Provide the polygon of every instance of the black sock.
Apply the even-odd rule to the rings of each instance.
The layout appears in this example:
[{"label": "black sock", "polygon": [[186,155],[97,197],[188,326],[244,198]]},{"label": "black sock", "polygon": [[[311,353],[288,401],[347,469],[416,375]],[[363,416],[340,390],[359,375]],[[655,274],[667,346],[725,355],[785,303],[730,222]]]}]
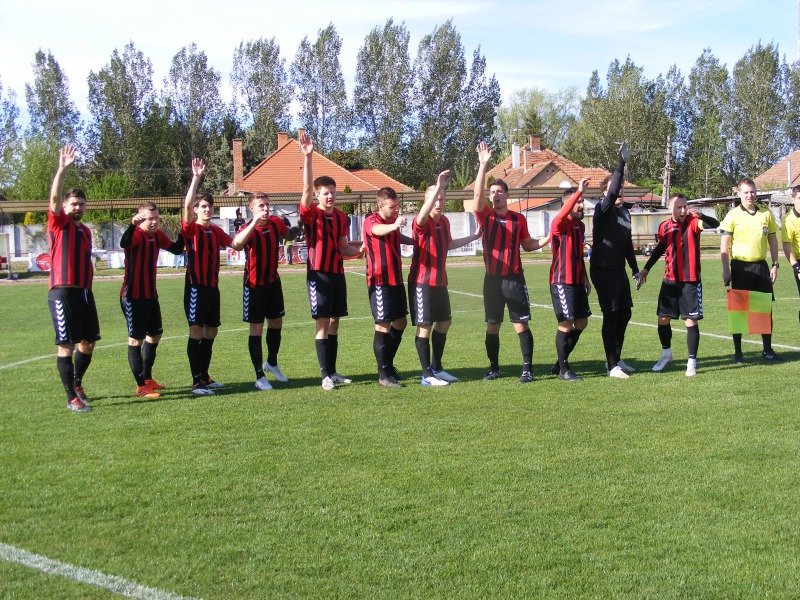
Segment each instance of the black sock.
[{"label": "black sock", "polygon": [[740,355],[742,354],[742,334],[732,334],[733,341],[735,354]]},{"label": "black sock", "polygon": [[327,351],[327,370],[330,375],[337,373],[336,362],[337,364],[338,350],[338,334],[334,335],[328,334]]},{"label": "black sock", "polygon": [[667,350],[671,348],[672,330],[670,324],[663,325],[659,324],[658,327],[658,334],[663,350]]},{"label": "black sock", "polygon": [[499,349],[500,347],[499,334],[494,334],[486,333],[485,343],[487,354],[490,364],[490,369],[494,371],[499,371]]},{"label": "black sock", "polygon": [[616,355],[616,339],[617,323],[619,319],[619,313],[616,311],[603,312],[603,322],[601,332],[604,349],[606,356],[608,369],[610,370],[617,366],[618,357]]},{"label": "black sock", "polygon": [[152,368],[154,364],[157,352],[158,342],[151,343],[145,340],[143,344],[141,353],[143,364],[143,376],[144,380],[149,380],[153,379],[152,372]]},{"label": "black sock", "polygon": [[770,334],[762,334],[762,340],[763,350],[766,351],[771,352],[772,350],[771,341],[772,335]]},{"label": "black sock", "polygon": [[187,342],[187,354],[193,381],[193,385],[201,382],[202,359],[201,358],[201,340],[197,339],[189,338]]},{"label": "black sock", "polygon": [[256,374],[256,380],[264,376],[263,366],[263,354],[261,344],[261,335],[249,335],[248,340],[248,347],[250,358]]},{"label": "black sock", "polygon": [[268,356],[267,357],[267,361],[270,365],[275,366],[278,364],[278,355],[281,343],[281,335],[282,331],[281,328],[267,328],[266,343]]},{"label": "black sock", "polygon": [[568,332],[567,337],[567,355],[567,360],[574,349],[581,335],[583,330],[573,328]]},{"label": "black sock", "polygon": [[315,346],[319,367],[320,365],[321,376],[323,379],[329,376],[328,367],[328,349],[329,339],[315,339]]},{"label": "black sock", "polygon": [[74,388],[74,370],[72,356],[57,356],[57,366],[62,383],[66,393],[68,402],[75,398],[76,394]]},{"label": "black sock", "polygon": [[388,349],[389,351],[388,358],[389,363],[393,368],[394,364],[394,359],[401,343],[404,330],[402,329],[396,329],[391,326],[388,335]]},{"label": "black sock", "polygon": [[92,354],[85,354],[79,350],[76,350],[74,367],[75,373],[75,380],[74,384],[77,388],[81,386],[83,376],[84,376],[92,360]]},{"label": "black sock", "polygon": [[424,376],[428,377],[432,375],[431,370],[431,346],[429,338],[425,338],[417,336],[415,338],[415,344]]},{"label": "black sock", "polygon": [[373,348],[376,360],[378,371],[380,377],[384,377],[388,374],[386,370],[390,363],[391,345],[391,339],[389,333],[374,331]]},{"label": "black sock", "polygon": [[443,333],[439,332],[434,329],[431,334],[432,358],[431,367],[437,371],[443,370],[442,363],[442,358],[446,343],[447,333]]},{"label": "black sock", "polygon": [[695,325],[686,329],[687,333],[687,337],[688,359],[696,359],[697,354],[699,346],[699,325]]},{"label": "black sock", "polygon": [[128,360],[131,371],[136,381],[137,386],[143,386],[145,379],[143,375],[143,360],[140,346],[128,345]]},{"label": "black sock", "polygon": [[557,329],[555,339],[555,345],[557,353],[559,367],[562,372],[566,370],[568,367],[567,361],[569,352],[569,332],[565,332],[560,329]]},{"label": "black sock", "polygon": [[209,370],[213,352],[214,339],[204,337],[200,345],[201,353],[201,372],[203,380],[207,380],[210,379]]},{"label": "black sock", "polygon": [[532,372],[532,358],[534,343],[532,332],[528,329],[518,334],[523,361],[523,371]]}]

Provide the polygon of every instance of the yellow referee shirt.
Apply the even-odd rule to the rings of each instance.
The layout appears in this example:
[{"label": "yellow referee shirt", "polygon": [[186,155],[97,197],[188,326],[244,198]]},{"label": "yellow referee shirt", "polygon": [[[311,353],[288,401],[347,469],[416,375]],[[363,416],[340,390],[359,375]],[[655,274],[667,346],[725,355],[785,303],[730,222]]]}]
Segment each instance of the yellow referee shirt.
[{"label": "yellow referee shirt", "polygon": [[793,207],[792,207],[784,217],[782,229],[782,242],[790,242],[792,245],[792,252],[796,257],[800,257],[800,216]]},{"label": "yellow referee shirt", "polygon": [[766,259],[768,243],[768,235],[777,233],[777,224],[771,211],[762,207],[757,208],[756,213],[752,215],[740,205],[730,210],[721,223],[719,228],[723,233],[727,232],[732,236],[729,254],[731,259],[749,262],[758,262]]}]

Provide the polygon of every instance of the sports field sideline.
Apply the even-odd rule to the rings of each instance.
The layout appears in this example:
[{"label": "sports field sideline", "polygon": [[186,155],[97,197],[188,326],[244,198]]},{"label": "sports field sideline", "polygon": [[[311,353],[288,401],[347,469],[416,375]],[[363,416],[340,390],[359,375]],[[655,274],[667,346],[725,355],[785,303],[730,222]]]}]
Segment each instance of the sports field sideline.
[{"label": "sports field sideline", "polygon": [[800,353],[797,291],[785,267],[776,286],[774,345],[786,361],[762,365],[758,339],[745,346],[747,364],[733,368],[718,259],[704,262],[704,311],[697,378],[684,377],[686,351],[682,325],[674,327],[675,362],[661,375],[648,371],[660,353],[654,315],[661,265],[637,294],[623,358],[640,370],[625,382],[604,376],[599,318],[593,320],[570,361],[584,382],[564,383],[547,373],[554,359],[555,322],[546,285],[547,263],[525,263],[533,316],[535,384],[519,386],[519,345],[508,322],[501,331],[501,380],[482,382],[486,365],[480,266],[449,269],[453,318],[444,365],[462,381],[441,389],[421,388],[412,330],[407,330],[396,361],[407,387],[391,391],[378,387],[371,342],[372,328],[363,275],[348,272],[350,316],[341,323],[339,370],[356,381],[331,393],[320,390],[302,272],[284,274],[287,309],[280,363],[291,382],[266,393],[254,390],[241,314],[241,281],[235,276],[221,278],[223,317],[211,374],[227,386],[213,398],[190,395],[181,278],[161,278],[159,285],[165,331],[155,368],[156,377],[169,388],[159,400],[136,399],[125,352],[127,338],[118,300],[120,281],[99,279],[95,283],[102,337],[84,384],[96,410],[84,416],[64,411],[44,285],[1,284],[0,405],[0,596],[16,598],[106,598],[110,590],[141,598],[386,597],[792,597],[798,596],[798,415],[794,382]]}]

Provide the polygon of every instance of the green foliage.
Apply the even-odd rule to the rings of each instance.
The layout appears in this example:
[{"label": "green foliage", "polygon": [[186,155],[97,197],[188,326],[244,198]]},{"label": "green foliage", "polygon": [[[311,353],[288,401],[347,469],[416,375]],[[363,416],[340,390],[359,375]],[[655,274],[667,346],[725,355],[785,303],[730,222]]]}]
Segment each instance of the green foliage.
[{"label": "green foliage", "polygon": [[16,104],[16,93],[9,89],[4,98],[2,85],[0,81],[0,195],[10,196],[14,181],[20,147],[19,133],[20,127],[17,122],[19,118],[19,110]]},{"label": "green foliage", "polygon": [[22,224],[26,226],[30,225],[41,224],[47,224],[47,213],[43,212],[26,212]]},{"label": "green foliage", "polygon": [[326,155],[327,158],[346,169],[358,169],[367,168],[365,158],[360,149],[351,149],[349,150],[333,150]]},{"label": "green foliage", "polygon": [[27,137],[39,137],[48,140],[57,146],[78,143],[77,135],[81,128],[79,112],[69,97],[69,85],[68,78],[50,52],[44,53],[41,49],[36,52],[33,65],[34,75],[34,84],[25,84],[25,96],[30,120],[27,132]]},{"label": "green foliage", "polygon": [[[20,153],[19,170],[15,178],[11,194],[13,198],[23,200],[48,200],[52,181],[58,164],[58,144],[41,136],[27,137]],[[78,175],[76,169],[69,169],[66,174],[65,189],[77,186]]]},{"label": "green foliage", "polygon": [[541,146],[561,153],[565,151],[564,145],[569,128],[575,123],[580,105],[578,89],[574,87],[563,88],[554,92],[539,88],[533,87],[514,91],[508,102],[498,108],[497,113],[495,136],[503,149],[502,153],[506,156],[511,153],[511,146],[514,141],[527,145],[529,135],[541,135]]},{"label": "green foliage", "polygon": [[336,206],[346,215],[351,215],[355,214],[355,210],[356,206],[353,202],[342,202]]}]

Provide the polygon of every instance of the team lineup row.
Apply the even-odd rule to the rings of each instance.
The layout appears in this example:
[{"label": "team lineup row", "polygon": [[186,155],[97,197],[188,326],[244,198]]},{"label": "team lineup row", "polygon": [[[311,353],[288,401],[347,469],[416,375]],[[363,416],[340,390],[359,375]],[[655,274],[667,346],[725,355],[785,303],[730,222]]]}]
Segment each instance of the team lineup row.
[{"label": "team lineup row", "polygon": [[[617,169],[602,184],[603,195],[593,214],[593,246],[588,273],[584,261],[584,195],[589,179],[563,194],[562,205],[546,237],[532,239],[524,216],[507,208],[508,188],[503,180],[493,180],[488,190],[491,207],[486,202],[485,177],[492,152],[483,141],[477,148],[479,167],[475,183],[474,208],[479,227],[474,234],[454,240],[443,207],[450,171],[440,173],[411,225],[411,238],[403,234],[397,194],[391,187],[377,192],[377,210],[365,219],[361,249],[347,243],[346,216],[336,208],[336,182],[328,176],[312,177],[313,140],[301,131],[299,142],[304,164],[300,217],[308,245],[307,292],[315,330],[315,348],[324,390],[351,382],[336,370],[340,318],[348,315],[343,256],[365,256],[370,304],[375,323],[373,346],[381,386],[401,388],[394,362],[410,313],[424,386],[445,386],[457,380],[442,365],[451,316],[446,269],[447,252],[481,237],[485,270],[483,289],[488,367],[484,380],[499,378],[500,329],[506,309],[519,340],[522,357],[521,384],[532,382],[533,336],[529,328],[531,313],[520,250],[532,251],[551,244],[550,291],[557,320],[556,349],[558,360],[550,370],[565,382],[580,382],[568,360],[591,316],[588,299],[593,284],[603,316],[602,335],[608,376],[625,380],[633,370],[621,358],[626,328],[631,318],[632,298],[626,263],[637,285],[644,284],[651,267],[664,255],[665,270],[658,302],[658,332],[663,351],[653,370],[660,371],[672,360],[670,321],[680,318],[686,323],[688,354],[686,376],[695,376],[702,303],[699,236],[704,227],[722,227],[721,250],[724,283],[738,289],[771,293],[778,269],[777,226],[771,212],[755,205],[755,184],[745,179],[738,186],[742,205],[730,211],[722,223],[689,208],[682,194],[670,197],[671,217],[659,226],[657,247],[642,270],[638,268],[632,242],[630,213],[624,203],[623,174],[630,152],[624,143],[619,150]],[[184,307],[189,327],[187,350],[194,395],[210,395],[223,385],[209,375],[214,343],[220,324],[220,248],[244,250],[243,319],[249,323],[249,350],[258,390],[272,388],[264,373],[271,372],[278,381],[288,381],[278,366],[284,303],[278,268],[279,244],[289,235],[286,223],[271,214],[268,195],[256,192],[249,201],[253,217],[231,237],[213,223],[213,195],[197,192],[206,167],[202,160],[194,158],[179,239],[172,241],[159,229],[159,211],[154,203],[143,203],[120,242],[125,252],[125,274],[119,300],[128,326],[128,357],[138,396],[156,398],[163,386],[154,380],[152,370],[162,332],[161,314],[156,287],[156,266],[160,249],[187,254]],[[91,411],[82,383],[99,335],[99,322],[92,294],[91,233],[82,220],[86,207],[85,193],[78,189],[62,190],[66,171],[75,161],[75,148],[69,145],[60,150],[58,168],[51,188],[48,233],[52,261],[48,299],[56,335],[58,369],[71,411]],[[800,188],[795,192],[796,204],[783,227],[784,248],[797,280],[800,237]],[[400,243],[413,245],[414,252],[406,291],[400,253]],[[763,359],[780,360],[771,347],[771,335],[764,334]],[[734,363],[742,362],[741,334],[734,334]],[[765,260],[768,246],[774,264],[770,269]],[[263,360],[262,339],[266,337],[267,359]]]}]

